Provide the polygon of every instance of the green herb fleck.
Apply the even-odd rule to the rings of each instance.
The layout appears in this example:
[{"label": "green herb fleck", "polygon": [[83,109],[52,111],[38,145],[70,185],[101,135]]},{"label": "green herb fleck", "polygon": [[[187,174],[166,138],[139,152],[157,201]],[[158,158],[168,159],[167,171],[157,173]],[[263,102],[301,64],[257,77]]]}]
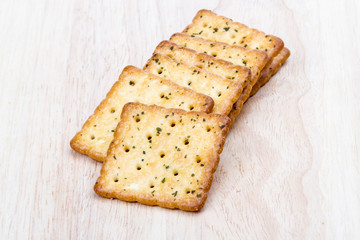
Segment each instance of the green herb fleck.
[{"label": "green herb fleck", "polygon": [[163,130],[159,127],[156,128],[158,134],[161,134],[159,133]]},{"label": "green herb fleck", "polygon": [[165,177],[164,177],[161,182],[164,183],[165,181]]}]

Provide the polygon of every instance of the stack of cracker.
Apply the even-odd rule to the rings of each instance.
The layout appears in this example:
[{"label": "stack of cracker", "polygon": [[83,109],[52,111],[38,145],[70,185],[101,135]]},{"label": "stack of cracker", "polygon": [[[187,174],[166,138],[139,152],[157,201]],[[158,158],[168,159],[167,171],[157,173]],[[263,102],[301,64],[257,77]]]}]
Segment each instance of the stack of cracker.
[{"label": "stack of cracker", "polygon": [[99,178],[94,187],[95,192],[104,198],[117,198],[121,200],[138,202],[148,205],[156,205],[167,208],[176,208],[188,211],[198,211],[204,206],[225,140],[226,135],[248,98],[253,95],[275,74],[290,55],[282,40],[216,14],[208,10],[200,10],[183,32],[172,35],[169,41],[163,41],[156,48],[153,55],[142,69],[131,66],[126,67],[105,98],[71,141],[70,145],[75,150],[103,163]]}]

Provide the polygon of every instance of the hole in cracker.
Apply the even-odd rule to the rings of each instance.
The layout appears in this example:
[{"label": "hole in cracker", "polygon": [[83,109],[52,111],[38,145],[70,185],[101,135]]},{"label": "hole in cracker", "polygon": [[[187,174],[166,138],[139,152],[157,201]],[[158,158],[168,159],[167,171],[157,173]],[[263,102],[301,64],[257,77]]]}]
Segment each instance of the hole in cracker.
[{"label": "hole in cracker", "polygon": [[184,140],[184,145],[188,145],[189,144],[189,140],[187,139]]},{"label": "hole in cracker", "polygon": [[95,136],[93,135],[91,135],[90,139],[93,140],[95,139]]},{"label": "hole in cracker", "polygon": [[203,27],[207,27],[209,25],[207,23],[203,23]]},{"label": "hole in cracker", "polygon": [[192,83],[190,80],[188,83],[188,85],[189,87]]},{"label": "hole in cracker", "polygon": [[171,58],[173,58],[173,55],[171,54],[166,55]]},{"label": "hole in cracker", "polygon": [[114,182],[118,182],[120,180],[116,178],[115,177]]},{"label": "hole in cracker", "polygon": [[227,79],[234,79],[230,76],[226,76]]},{"label": "hole in cracker", "polygon": [[174,176],[178,176],[179,174],[177,170],[174,170],[173,172]]},{"label": "hole in cracker", "polygon": [[151,135],[147,135],[147,139],[150,140],[152,139],[152,136]]},{"label": "hole in cracker", "polygon": [[193,104],[192,106],[191,104],[189,107],[189,110],[193,110],[194,108]]},{"label": "hole in cracker", "polygon": [[132,86],[136,85],[135,84],[135,82],[133,81],[129,81],[129,85]]},{"label": "hole in cracker", "polygon": [[195,66],[199,68],[202,69],[203,67],[204,66],[199,64]]},{"label": "hole in cracker", "polygon": [[211,129],[208,125],[206,128],[207,133],[208,132],[212,131],[211,130]]},{"label": "hole in cracker", "polygon": [[171,127],[175,127],[176,126],[175,122],[171,122],[170,125]]},{"label": "hole in cracker", "polygon": [[159,154],[161,158],[164,158],[165,156],[165,154],[162,150]]},{"label": "hole in cracker", "polygon": [[152,183],[150,183],[149,188],[154,188],[154,184]]},{"label": "hole in cracker", "polygon": [[136,167],[137,170],[141,170],[141,165],[138,164]]},{"label": "hole in cracker", "polygon": [[162,74],[162,70],[160,68],[158,71],[158,74]]},{"label": "hole in cracker", "polygon": [[213,53],[211,54],[213,57],[217,57],[217,53]]},{"label": "hole in cracker", "polygon": [[186,189],[185,192],[186,194],[190,194],[191,192],[191,190],[190,189]]},{"label": "hole in cracker", "polygon": [[236,37],[235,34],[232,34],[231,37],[233,39]]},{"label": "hole in cracker", "polygon": [[164,98],[165,94],[164,96],[164,93],[161,93],[160,96],[160,98]]},{"label": "hole in cracker", "polygon": [[115,109],[112,108],[110,112],[113,113],[115,113]]},{"label": "hole in cracker", "polygon": [[129,152],[130,150],[131,149],[127,146],[125,146],[124,149],[125,152]]},{"label": "hole in cracker", "polygon": [[197,155],[196,158],[195,158],[197,163],[200,163],[201,161],[201,159],[199,155]]},{"label": "hole in cracker", "polygon": [[221,96],[221,92],[219,91],[217,96],[220,97]]},{"label": "hole in cracker", "polygon": [[140,118],[141,117],[137,116],[133,119],[137,122],[140,122]]}]

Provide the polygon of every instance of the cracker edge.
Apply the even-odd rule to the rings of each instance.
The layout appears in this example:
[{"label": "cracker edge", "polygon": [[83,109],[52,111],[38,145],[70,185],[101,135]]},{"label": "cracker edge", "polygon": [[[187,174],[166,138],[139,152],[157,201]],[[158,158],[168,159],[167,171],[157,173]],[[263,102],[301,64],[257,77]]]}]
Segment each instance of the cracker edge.
[{"label": "cracker edge", "polygon": [[261,76],[253,87],[251,91],[252,92],[247,93],[244,96],[242,95],[239,100],[236,104],[234,109],[230,112],[228,116],[230,117],[231,121],[231,126],[233,125],[235,121],[237,116],[239,115],[244,104],[248,99],[252,96],[264,85],[269,81],[271,77],[277,73],[280,68],[290,55],[290,53],[289,49],[285,48],[284,47],[278,55],[282,58],[277,59],[278,56],[275,57],[273,62],[270,66],[270,68],[265,71],[261,74]]},{"label": "cracker edge", "polygon": [[[205,203],[207,198],[207,194],[210,189],[213,179],[214,172],[216,171],[220,159],[220,155],[223,150],[223,147],[225,142],[226,136],[230,128],[230,119],[226,115],[220,114],[216,114],[212,113],[208,114],[201,112],[192,111],[188,112],[184,110],[168,108],[169,110],[178,114],[198,114],[202,116],[214,115],[220,118],[224,123],[225,127],[221,130],[221,134],[218,139],[218,140],[214,145],[217,149],[216,154],[211,156],[209,162],[213,163],[213,167],[206,173],[202,197],[197,201],[192,204],[185,204],[183,205],[178,203],[166,201],[163,202],[156,199],[140,198],[135,197],[137,196],[129,196],[123,197],[119,191],[107,191],[102,184],[98,183],[102,176],[106,174],[107,172],[104,167],[106,163],[102,166],[99,177],[94,186],[94,191],[100,196],[107,198],[116,198],[123,201],[130,202],[137,202],[146,205],[155,206],[155,205],[166,208],[174,209],[178,209],[186,211],[198,211],[202,209]],[[126,113],[127,115],[127,109],[135,107],[144,107],[142,106],[150,107],[154,109],[158,108],[163,109],[166,108],[155,105],[147,105],[139,103],[128,103],[124,105],[123,110],[121,114],[121,120]],[[127,127],[120,122],[116,129],[115,133],[114,138],[122,138],[121,133],[121,128]],[[115,143],[111,142],[108,153],[112,152],[115,147]]]},{"label": "cracker edge", "polygon": [[[124,74],[130,74],[134,71],[144,71],[132,65],[129,65],[124,68],[117,81],[113,85],[110,90],[106,95],[106,96],[96,108],[93,113],[86,121],[79,132],[77,132],[70,142],[70,147],[74,150],[80,153],[88,156],[97,161],[102,162],[107,158],[103,154],[90,147],[81,144],[80,139],[80,135],[85,127],[89,125],[92,118],[95,117],[96,112],[99,111],[101,106],[106,103],[108,96],[112,94],[116,90],[118,85],[120,84],[121,78],[125,77]],[[161,78],[151,73],[145,72],[147,74],[152,75],[152,77],[156,78],[160,81],[163,81],[178,88],[182,88],[186,92],[196,93],[197,94],[203,96],[204,99],[207,99],[206,105],[207,107],[203,112],[210,113],[214,105],[214,102],[212,98],[204,94],[199,93],[185,87],[183,87],[169,80]]]},{"label": "cracker edge", "polygon": [[270,66],[262,72],[261,76],[257,82],[253,87],[251,92],[250,97],[256,94],[256,92],[270,80],[272,76],[274,76],[280,69],[283,64],[284,64],[291,54],[289,49],[287,48],[283,48],[280,52],[273,60]]}]

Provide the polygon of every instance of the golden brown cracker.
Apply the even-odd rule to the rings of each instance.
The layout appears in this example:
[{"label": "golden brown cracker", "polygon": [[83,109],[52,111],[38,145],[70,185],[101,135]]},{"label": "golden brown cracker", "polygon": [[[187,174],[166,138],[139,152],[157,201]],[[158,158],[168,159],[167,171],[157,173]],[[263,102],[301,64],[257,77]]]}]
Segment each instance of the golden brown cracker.
[{"label": "golden brown cracker", "polygon": [[[230,120],[227,116],[218,114],[207,114],[203,112],[185,111],[178,109],[169,109],[154,105],[150,106],[137,103],[129,103],[124,106],[121,116],[121,121],[116,129],[114,140],[110,146],[107,158],[102,167],[101,174],[94,187],[95,192],[104,198],[117,198],[124,201],[137,202],[148,205],[156,205],[167,208],[177,208],[187,211],[198,211],[204,206],[219,159],[219,155],[222,151],[226,135],[229,129],[228,125]],[[135,120],[139,117],[139,121]]]},{"label": "golden brown cracker", "polygon": [[[161,42],[157,47],[154,52],[169,56],[170,57],[177,61],[196,66],[205,70],[238,82],[242,83],[243,90],[240,97],[237,102],[233,105],[233,109],[230,111],[229,116],[232,120],[231,125],[240,112],[244,102],[247,100],[250,95],[251,89],[260,74],[261,70],[257,71],[257,68],[262,68],[260,59],[259,63],[253,67],[251,72],[247,67],[232,64],[231,62],[216,58],[207,54],[207,52],[202,48],[198,48],[190,43],[188,47],[185,47],[188,41],[181,41],[180,37],[183,36],[186,40],[189,36],[185,34],[174,34],[172,38],[176,38],[176,42],[184,47],[181,47],[173,42],[165,41]],[[251,66],[252,61],[249,59],[256,58],[262,59],[264,65],[266,62],[267,54],[261,51],[257,51],[260,55],[252,55],[251,52],[256,51],[257,50],[249,50],[245,49],[245,51],[250,52],[249,56],[243,55],[245,60],[249,62],[249,66]],[[201,39],[199,44],[202,45],[202,41],[208,42],[212,45],[213,42],[203,39]],[[196,40],[201,38],[190,38],[196,42]],[[244,49],[244,48],[237,46],[233,46],[235,47]],[[252,71],[254,72],[254,77],[252,77]],[[204,53],[199,53],[202,49]],[[244,79],[245,75],[244,73],[248,76]],[[223,43],[218,43],[221,44],[230,45]],[[224,49],[222,45],[220,49]],[[245,72],[244,69],[248,70]]]},{"label": "golden brown cracker", "polygon": [[[268,61],[268,57],[266,53],[262,51],[249,49],[236,45],[230,45],[226,43],[207,40],[199,37],[192,37],[186,34],[178,33],[174,35],[169,39],[180,46],[193,49],[198,52],[209,54],[218,59],[223,59],[232,63],[235,65],[239,65],[247,67],[251,70],[251,78],[249,83],[244,89],[242,94],[240,98],[236,104],[234,104],[233,108],[229,115],[233,123],[235,119],[241,111],[243,104],[250,96],[253,87],[261,76],[261,72],[263,68],[264,68]],[[221,65],[220,67],[216,68],[215,70],[222,69]]]},{"label": "golden brown cracker", "polygon": [[271,59],[278,54],[284,45],[283,41],[279,38],[271,35],[266,35],[265,33],[255,29],[252,29],[241,23],[235,22],[228,18],[216,14],[208,10],[200,10],[194,18],[192,24],[186,27],[183,32],[191,36],[200,37],[214,41],[224,42],[233,45],[239,45],[246,48],[262,50],[266,52]]}]

